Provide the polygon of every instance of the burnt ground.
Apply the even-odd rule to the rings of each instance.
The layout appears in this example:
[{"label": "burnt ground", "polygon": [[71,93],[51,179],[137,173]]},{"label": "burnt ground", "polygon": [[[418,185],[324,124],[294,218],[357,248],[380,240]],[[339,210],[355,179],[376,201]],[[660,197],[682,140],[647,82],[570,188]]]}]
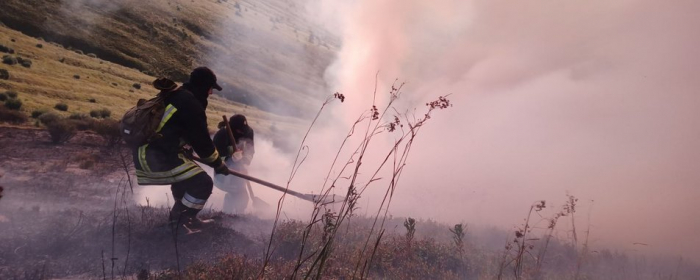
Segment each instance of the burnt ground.
[{"label": "burnt ground", "polygon": [[[100,136],[86,132],[79,132],[73,139],[62,145],[52,144],[46,130],[23,127],[0,126],[0,185],[5,188],[4,196],[0,201],[0,279],[34,279],[70,277],[95,278],[136,274],[143,271],[153,272],[183,268],[195,262],[214,260],[231,253],[259,256],[262,252],[264,238],[260,232],[241,233],[232,228],[254,228],[267,227],[266,222],[252,218],[209,212],[203,214],[219,221],[205,232],[189,235],[180,234],[175,238],[166,226],[168,209],[134,205],[131,201],[129,188],[119,150],[106,146]],[[127,150],[122,150],[128,163],[131,159]],[[177,255],[176,259],[175,239],[177,239]]]}]

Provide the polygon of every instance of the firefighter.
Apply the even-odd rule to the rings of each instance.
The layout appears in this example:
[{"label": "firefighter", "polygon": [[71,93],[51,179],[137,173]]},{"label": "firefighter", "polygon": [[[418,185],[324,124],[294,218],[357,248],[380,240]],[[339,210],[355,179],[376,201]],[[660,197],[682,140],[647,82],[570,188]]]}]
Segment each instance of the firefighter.
[{"label": "firefighter", "polygon": [[188,81],[178,88],[169,93],[165,99],[166,108],[157,130],[160,137],[135,149],[133,154],[137,177],[139,185],[171,185],[172,196],[175,202],[170,213],[169,224],[175,228],[180,224],[192,232],[201,228],[204,222],[196,217],[197,213],[203,208],[213,189],[213,182],[211,178],[201,167],[192,161],[188,155],[193,150],[201,158],[202,162],[214,168],[216,174],[228,175],[228,169],[221,159],[209,135],[205,111],[208,103],[207,99],[213,92],[213,88],[221,92],[222,88],[217,83],[216,75],[209,68],[199,67],[192,71]]},{"label": "firefighter", "polygon": [[[213,141],[218,150],[222,151],[220,155],[229,168],[243,173],[247,173],[247,169],[251,162],[255,153],[254,142],[254,131],[248,124],[245,115],[238,114],[233,116],[228,120],[235,140],[236,152],[233,152],[233,148],[225,124],[221,123]],[[244,179],[234,176],[227,176],[220,174],[214,176],[215,186],[226,193],[224,198],[223,211],[228,213],[243,214],[248,204],[249,196],[246,186],[248,182]]]}]

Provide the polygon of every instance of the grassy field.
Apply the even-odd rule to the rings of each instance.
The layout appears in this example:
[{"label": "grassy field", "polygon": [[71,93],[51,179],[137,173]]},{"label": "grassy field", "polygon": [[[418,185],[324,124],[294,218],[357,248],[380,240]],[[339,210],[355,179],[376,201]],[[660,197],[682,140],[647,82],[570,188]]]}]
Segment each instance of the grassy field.
[{"label": "grassy field", "polygon": [[[161,75],[183,81],[194,66],[209,65],[218,73],[225,89],[221,94],[229,99],[287,115],[306,116],[316,109],[318,95],[325,96],[329,91],[323,79],[323,73],[340,44],[329,33],[305,20],[303,5],[284,0],[259,1],[172,0],[137,1],[131,0],[101,1],[42,1],[9,0],[0,2],[0,22],[15,30],[88,53],[95,53],[99,58],[155,75]],[[80,67],[86,66],[95,71],[109,71],[117,75],[121,70],[108,69],[109,64],[104,67],[93,66],[91,59],[71,55],[68,62]],[[126,80],[147,80],[145,76],[132,75],[121,76]],[[121,80],[115,88],[127,89],[130,85]],[[88,73],[91,79],[102,79],[99,72]],[[51,65],[44,65],[49,72]],[[22,52],[31,52],[23,47]]]},{"label": "grassy field", "polygon": [[[4,27],[0,27],[0,44],[15,50],[14,54],[1,54],[30,59],[32,63],[29,68],[18,65],[0,64],[0,68],[8,71],[11,77],[7,80],[0,80],[0,93],[8,91],[16,92],[22,103],[21,111],[29,115],[36,110],[50,111],[67,117],[73,114],[87,114],[91,111],[105,109],[111,111],[112,118],[117,119],[140,98],[150,98],[158,92],[150,84],[155,78],[137,70],[106,61],[89,54],[82,54],[66,49],[59,45],[45,42]],[[214,95],[207,110],[210,128],[214,129],[223,114],[230,116],[235,113],[245,114],[253,126],[263,135],[271,133],[270,127],[274,124],[277,130],[293,130],[303,126],[303,121],[294,118],[277,116],[246,105],[234,102]],[[54,108],[59,102],[68,105],[67,111],[61,111]]]}]

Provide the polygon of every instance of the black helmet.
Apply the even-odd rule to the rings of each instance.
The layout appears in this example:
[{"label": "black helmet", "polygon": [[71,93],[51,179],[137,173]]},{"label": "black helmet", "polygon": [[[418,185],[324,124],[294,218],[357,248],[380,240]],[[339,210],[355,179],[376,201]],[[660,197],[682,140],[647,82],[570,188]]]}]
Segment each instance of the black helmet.
[{"label": "black helmet", "polygon": [[243,131],[247,131],[249,128],[246,117],[244,115],[240,114],[236,114],[229,119],[229,124],[232,130],[234,130],[239,129]]},{"label": "black helmet", "polygon": [[189,83],[198,86],[210,87],[221,91],[222,87],[218,85],[216,76],[212,70],[206,67],[198,67],[191,72],[189,80]]}]

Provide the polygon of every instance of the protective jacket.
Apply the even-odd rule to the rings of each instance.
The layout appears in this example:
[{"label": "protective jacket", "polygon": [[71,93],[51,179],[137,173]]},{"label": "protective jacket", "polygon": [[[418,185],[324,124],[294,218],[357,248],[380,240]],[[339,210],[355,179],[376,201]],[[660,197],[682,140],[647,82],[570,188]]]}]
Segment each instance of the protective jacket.
[{"label": "protective jacket", "polygon": [[[246,165],[250,165],[251,162],[255,153],[254,142],[254,133],[253,129],[249,127],[245,127],[243,132],[241,133],[236,130],[232,131],[236,142],[237,149],[243,152],[241,162]],[[221,128],[214,136],[213,141],[216,148],[220,151],[220,155],[224,160],[228,157],[232,157],[232,149],[229,137],[226,128]]]},{"label": "protective jacket", "polygon": [[205,111],[207,104],[207,93],[186,82],[183,86],[168,94],[165,99],[166,109],[157,130],[161,137],[137,148],[133,151],[135,168],[139,185],[167,185],[183,181],[205,171],[185,155],[186,151],[183,147],[188,144],[206,164],[213,167],[219,166],[221,162],[220,156],[212,142],[208,130]]}]

